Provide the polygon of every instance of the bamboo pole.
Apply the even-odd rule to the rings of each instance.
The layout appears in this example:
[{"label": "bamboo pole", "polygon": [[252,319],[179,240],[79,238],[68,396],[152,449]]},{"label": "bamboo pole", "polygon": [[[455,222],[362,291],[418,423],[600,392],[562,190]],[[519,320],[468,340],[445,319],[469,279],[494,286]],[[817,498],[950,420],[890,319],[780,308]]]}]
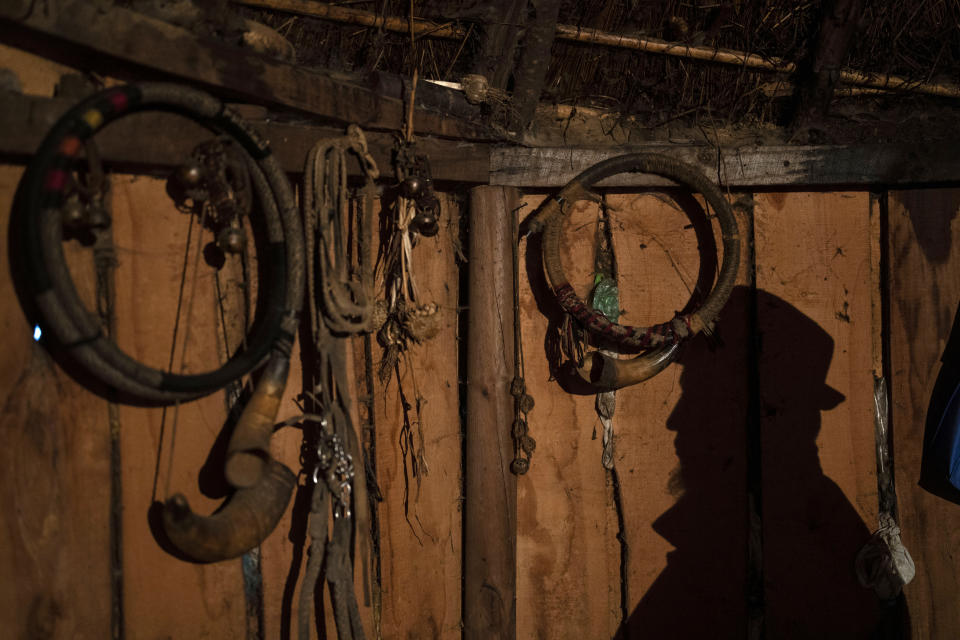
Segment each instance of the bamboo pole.
[{"label": "bamboo pole", "polygon": [[514,374],[514,323],[512,254],[513,218],[509,213],[517,207],[518,193],[514,188],[478,186],[470,192],[469,319],[467,352],[467,412],[465,430],[465,479],[463,573],[463,640],[516,640],[517,477],[509,470],[514,455],[512,438],[513,404],[510,387]]},{"label": "bamboo pole", "polygon": [[465,30],[453,24],[437,24],[424,19],[416,18],[412,22],[406,17],[381,16],[375,13],[309,0],[234,0],[234,3],[250,7],[275,10],[337,22],[379,28],[389,31],[407,34],[412,33],[416,36],[428,36],[449,39],[462,39],[467,34]]},{"label": "bamboo pole", "polygon": [[794,63],[773,57],[767,58],[754,54],[731,50],[669,42],[648,38],[608,32],[597,29],[557,24],[557,38],[589,44],[596,44],[619,48],[633,49],[646,52],[747,67],[762,70],[784,73],[792,73],[797,69]]},{"label": "bamboo pole", "polygon": [[[731,65],[778,73],[792,73],[796,71],[796,64],[776,57],[764,57],[754,54],[733,50],[691,45],[568,25],[557,24],[556,39],[620,48]],[[233,0],[237,4],[259,8],[270,9],[345,23],[367,26],[409,34],[411,27],[407,18],[379,16],[375,13],[341,7],[311,0]],[[944,83],[916,82],[900,76],[872,74],[842,69],[839,74],[839,82],[844,84],[918,93],[960,99],[960,86]],[[435,37],[449,39],[464,39],[467,31],[451,23],[441,24],[419,19],[413,22],[413,32],[420,37]]]},{"label": "bamboo pole", "polygon": [[[673,43],[637,36],[622,35],[598,30],[557,24],[557,38],[585,43],[632,49],[653,53],[746,67],[753,69],[782,73],[792,73],[796,71],[796,64],[776,57],[765,58],[757,55],[733,50]],[[883,89],[894,89],[960,99],[960,87],[943,83],[915,82],[899,76],[889,75],[877,75],[842,69],[839,73],[839,83]]]}]

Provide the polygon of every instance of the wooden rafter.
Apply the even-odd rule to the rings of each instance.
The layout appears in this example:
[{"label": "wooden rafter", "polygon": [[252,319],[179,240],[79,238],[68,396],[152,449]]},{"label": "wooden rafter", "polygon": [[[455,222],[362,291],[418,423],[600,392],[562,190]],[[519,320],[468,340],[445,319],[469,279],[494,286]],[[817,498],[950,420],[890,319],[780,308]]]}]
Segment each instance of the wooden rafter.
[{"label": "wooden rafter", "polygon": [[[111,164],[140,169],[165,171],[184,162],[193,147],[209,134],[202,127],[176,115],[159,113],[143,113],[119,120],[99,133],[96,138],[105,160]],[[77,101],[63,98],[45,98],[0,92],[0,157],[19,161],[30,157],[53,124]],[[453,143],[426,137],[418,141],[419,149],[433,160],[432,169],[434,179],[444,181],[487,183],[490,146],[459,142]],[[290,173],[301,173],[308,153],[317,140],[343,136],[343,128],[251,120],[251,124],[270,143],[274,154],[283,169]],[[371,156],[388,176],[394,144],[394,134],[367,131],[366,136]],[[349,167],[359,175],[359,164],[351,163]]]},{"label": "wooden rafter", "polygon": [[539,101],[550,60],[551,49],[556,32],[556,23],[561,0],[531,0],[535,15],[524,37],[522,54],[515,69],[514,105],[516,110],[516,128],[521,131],[527,128],[533,119]]},{"label": "wooden rafter", "polygon": [[[182,28],[115,6],[106,12],[97,8],[97,3],[82,1],[66,2],[51,14],[28,10],[31,1],[0,2],[0,40],[70,64],[121,77],[169,79],[185,82],[240,100],[303,113],[335,122],[354,122],[366,128],[397,131],[404,122],[404,99],[380,95],[352,79],[305,69],[227,44],[198,37]],[[414,126],[417,133],[469,140],[492,140],[498,138],[483,126],[423,109],[415,109]]]},{"label": "wooden rafter", "polygon": [[824,5],[822,9],[823,14],[816,48],[808,64],[804,65],[798,96],[799,101],[792,124],[797,126],[826,115],[833,96],[835,87],[840,78],[841,68],[860,21],[865,0],[832,0]]},{"label": "wooden rafter", "polygon": [[527,5],[527,0],[495,0],[503,19],[500,23],[485,25],[482,32],[480,49],[476,58],[472,72],[488,78],[491,87],[501,90],[505,90],[514,69],[514,61],[520,30],[524,23]]},{"label": "wooden rafter", "polygon": [[[733,148],[670,144],[655,144],[598,148],[523,148],[422,138],[418,144],[430,157],[434,179],[451,182],[549,188],[562,186],[579,172],[604,159],[622,153],[640,151],[666,153],[691,163],[722,184],[734,188],[798,186],[840,186],[905,185],[939,183],[960,184],[960,160],[956,153],[957,143],[812,146],[776,146]],[[203,131],[180,118],[171,126],[172,115],[144,113],[115,123],[96,136],[105,160],[110,163],[150,170],[165,170],[181,163]],[[0,93],[0,158],[21,161],[31,156],[49,129],[75,101]],[[252,125],[269,141],[281,166],[292,174],[301,171],[306,153],[317,139],[343,135],[340,128],[253,120]],[[372,155],[381,166],[389,166],[393,142],[393,134],[370,132],[367,137]],[[624,174],[607,183],[612,186],[649,187],[668,184],[663,180],[644,174]]]}]

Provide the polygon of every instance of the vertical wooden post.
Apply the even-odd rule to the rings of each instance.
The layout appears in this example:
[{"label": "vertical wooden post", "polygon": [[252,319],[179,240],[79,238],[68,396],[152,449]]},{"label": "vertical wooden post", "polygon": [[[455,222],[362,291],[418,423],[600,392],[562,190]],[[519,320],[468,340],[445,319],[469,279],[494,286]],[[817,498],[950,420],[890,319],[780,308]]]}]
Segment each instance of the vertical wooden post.
[{"label": "vertical wooden post", "polygon": [[840,77],[841,68],[854,37],[858,31],[865,3],[864,0],[833,0],[824,4],[821,10],[821,24],[816,47],[808,61],[801,66],[797,97],[799,103],[793,119],[793,126],[803,126],[827,115],[833,95],[835,86]]},{"label": "vertical wooden post", "polygon": [[516,636],[516,478],[510,471],[513,449],[511,437],[513,406],[510,388],[513,376],[513,340],[512,210],[517,206],[518,194],[514,188],[483,186],[471,190],[470,213],[468,368],[467,412],[465,446],[464,617],[464,640],[484,639],[513,640]]},{"label": "vertical wooden post", "polygon": [[496,0],[488,3],[487,19],[482,20],[485,24],[481,38],[480,50],[476,55],[471,73],[482,75],[488,79],[490,86],[499,89],[506,89],[514,68],[514,62],[520,30],[524,24],[528,4],[527,0]]},{"label": "vertical wooden post", "polygon": [[533,0],[532,5],[535,11],[535,17],[525,36],[523,52],[515,71],[514,101],[517,112],[515,123],[518,131],[522,132],[530,125],[539,102],[550,60],[550,51],[555,38],[557,18],[560,4],[560,0]]}]

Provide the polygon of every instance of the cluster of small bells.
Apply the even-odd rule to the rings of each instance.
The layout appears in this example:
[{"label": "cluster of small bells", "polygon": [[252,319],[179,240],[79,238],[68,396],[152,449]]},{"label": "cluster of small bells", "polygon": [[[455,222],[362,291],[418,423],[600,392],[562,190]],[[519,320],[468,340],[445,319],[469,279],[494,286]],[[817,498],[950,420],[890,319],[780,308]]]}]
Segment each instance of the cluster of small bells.
[{"label": "cluster of small bells", "polygon": [[72,194],[63,204],[60,211],[64,228],[73,231],[84,231],[94,229],[105,229],[110,226],[111,221],[108,213],[101,198],[95,196],[85,200],[78,194]]},{"label": "cluster of small bells", "polygon": [[204,253],[206,261],[212,266],[219,268],[225,263],[225,254],[238,254],[243,251],[247,243],[245,230],[242,226],[243,208],[237,200],[237,195],[225,176],[215,174],[219,173],[215,168],[206,166],[200,159],[193,158],[185,164],[177,168],[170,177],[168,184],[168,191],[180,205],[188,198],[196,207],[209,200],[213,206],[212,215],[206,224],[215,231],[215,242],[205,248]]},{"label": "cluster of small bells", "polygon": [[71,186],[59,208],[59,212],[65,236],[78,239],[84,244],[90,244],[95,241],[95,233],[111,227],[111,219],[107,199],[110,184],[99,165],[98,155],[89,160],[90,168],[86,175],[71,176]]},{"label": "cluster of small bells", "polygon": [[433,190],[433,184],[431,179],[414,175],[402,180],[400,187],[400,196],[415,202],[416,212],[408,228],[412,231],[416,232],[425,237],[435,237],[439,231],[439,223],[438,219],[440,207],[439,202]]}]

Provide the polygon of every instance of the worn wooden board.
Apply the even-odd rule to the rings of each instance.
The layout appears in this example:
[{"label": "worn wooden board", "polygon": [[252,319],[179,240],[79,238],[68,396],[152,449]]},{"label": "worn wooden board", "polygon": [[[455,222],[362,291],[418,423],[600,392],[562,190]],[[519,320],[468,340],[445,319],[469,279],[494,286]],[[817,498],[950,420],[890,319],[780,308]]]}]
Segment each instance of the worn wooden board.
[{"label": "worn wooden board", "polygon": [[[715,181],[728,187],[857,185],[956,182],[960,173],[956,163],[955,142],[926,145],[901,145],[875,144],[836,146],[750,146],[740,148],[717,148],[705,146],[658,144],[610,149],[586,148],[536,148],[498,147],[491,153],[490,184],[536,187],[560,187],[582,171],[604,159],[631,152],[661,153],[694,164]],[[601,182],[601,186],[636,187],[659,186],[669,183],[662,178],[646,174],[621,174]]]},{"label": "worn wooden board", "polygon": [[[180,164],[198,141],[208,135],[207,130],[181,116],[155,112],[133,114],[119,120],[99,132],[96,139],[105,162],[129,170],[144,169],[156,172],[168,171]],[[48,131],[68,108],[76,104],[78,100],[63,98],[48,98],[0,92],[0,156],[24,160],[32,155]],[[343,127],[320,126],[258,120],[254,108],[266,112],[260,107],[242,107],[238,110],[247,117],[254,129],[270,142],[274,156],[286,172],[302,173],[307,153],[318,140],[343,136]],[[427,154],[432,160],[433,179],[440,181],[487,182],[490,146],[477,143],[453,142],[423,136],[418,141],[418,152]],[[371,155],[379,166],[389,166],[395,142],[394,134],[367,131],[365,135]],[[23,76],[32,80],[23,87],[25,91],[42,87],[52,90],[56,80],[40,74],[27,73]],[[0,69],[5,58],[30,56],[15,49],[7,47],[0,50]],[[357,176],[362,176],[359,163],[350,162],[347,169]]]},{"label": "worn wooden board", "polygon": [[[111,428],[107,402],[90,394],[59,367],[41,345],[33,341],[33,328],[29,325],[12,287],[8,249],[17,247],[8,236],[9,214],[23,167],[0,166],[0,264],[0,298],[6,302],[0,315],[6,364],[0,377],[3,400],[0,428],[7,440],[3,465],[0,547],[7,571],[0,585],[2,624],[13,637],[88,638],[109,637],[119,619],[114,615],[111,552]],[[40,96],[51,96],[61,74],[70,69],[10,47],[0,45],[0,67],[12,71],[24,92]],[[74,267],[79,289],[90,294],[94,291],[95,275],[91,253],[68,245],[65,255]]]},{"label": "worn wooden board", "polygon": [[[0,35],[5,40],[55,59],[61,57],[80,61],[104,74],[162,77],[208,87],[259,103],[303,112],[346,124],[352,122],[364,127],[399,130],[406,121],[402,97],[384,96],[340,77],[313,71],[222,42],[198,37],[186,29],[118,6],[111,6],[108,12],[90,2],[62,2],[51,12],[31,11],[27,2],[9,2],[0,7]],[[414,126],[419,133],[473,139],[495,139],[494,135],[471,123],[424,109],[417,109],[414,114]]]},{"label": "worn wooden board", "polygon": [[[6,568],[0,584],[0,622],[11,637],[92,638],[109,637],[111,620],[109,532],[110,485],[110,429],[106,401],[89,394],[58,367],[44,348],[33,340],[33,332],[15,296],[9,270],[7,233],[11,201],[22,171],[20,167],[0,166],[0,261],[0,297],[6,301],[0,319],[5,366],[0,374],[0,430],[4,435],[0,489],[0,560]],[[92,260],[88,260],[76,278],[92,288],[94,277]]]},{"label": "worn wooden board", "polygon": [[[630,616],[622,627],[622,637],[650,636],[703,637],[739,637],[743,631],[746,529],[745,434],[747,403],[747,288],[738,286],[718,321],[716,336],[723,341],[712,346],[703,335],[686,344],[677,363],[649,381],[617,391],[617,462],[623,499],[625,532],[629,553],[625,602]],[[622,321],[640,325],[663,321],[684,307],[694,291],[706,289],[723,253],[716,225],[704,218],[700,202],[689,197],[678,202],[659,194],[608,196],[608,201],[622,208],[614,211],[614,237],[620,269]],[[738,283],[748,283],[750,272],[743,264]],[[697,285],[702,260],[706,284]],[[747,236],[746,220],[740,220],[741,234]],[[685,615],[695,601],[697,616]]]},{"label": "worn wooden board", "polygon": [[[246,627],[240,560],[208,565],[189,564],[162,551],[152,535],[147,515],[152,502],[182,491],[196,512],[209,514],[219,505],[226,491],[214,460],[205,474],[202,470],[227,416],[225,398],[219,392],[199,400],[165,409],[120,406],[123,475],[123,571],[127,637],[241,635]],[[169,363],[179,287],[190,216],[177,211],[165,193],[165,181],[147,177],[117,176],[113,178],[114,241],[117,253],[116,289],[117,343],[137,360],[166,369]],[[198,237],[194,232],[174,367],[175,372],[181,368],[181,345],[189,327],[185,370],[196,372],[216,367],[220,360],[219,317],[212,269],[201,260],[190,320],[186,320]]]},{"label": "worn wooden board", "polygon": [[[442,208],[441,233],[433,239],[422,239],[414,251],[413,270],[423,301],[438,304],[438,335],[410,348],[405,362],[401,360],[399,381],[407,402],[414,406],[421,397],[421,425],[417,426],[415,409],[410,411],[414,447],[406,454],[402,451],[403,409],[395,372],[388,385],[375,384],[376,456],[378,480],[384,500],[379,504],[382,575],[382,607],[379,636],[385,638],[411,637],[460,638],[461,609],[462,459],[458,381],[459,353],[458,316],[459,275],[454,242],[458,242],[459,209],[454,198],[441,195]],[[418,480],[412,476],[410,463],[421,440],[427,472]],[[374,373],[379,367],[383,350],[373,343]]]},{"label": "worn wooden board", "polygon": [[[529,433],[537,442],[528,473],[518,480],[517,517],[517,638],[577,638],[612,635],[619,621],[619,553],[616,543],[616,517],[609,505],[609,490],[600,459],[599,440],[593,441],[593,429],[598,424],[592,395],[568,394],[551,377],[546,340],[547,332],[556,330],[556,304],[545,290],[536,235],[521,243],[520,312],[526,386],[536,404],[529,416]],[[593,280],[593,238],[597,208],[589,203],[578,203],[571,213],[562,257],[569,280],[582,295]],[[526,195],[524,215],[538,207],[543,197]]]},{"label": "worn wooden board", "polygon": [[0,69],[6,69],[12,72],[17,78],[20,90],[25,95],[45,97],[52,97],[62,74],[76,71],[68,67],[16,48],[0,43]]},{"label": "worn wooden board", "polygon": [[[790,146],[767,146],[715,149],[702,146],[654,144],[614,149],[505,148],[479,142],[458,142],[422,136],[418,149],[431,157],[434,180],[536,187],[560,187],[582,170],[606,158],[628,152],[663,153],[686,160],[729,187],[831,185],[864,185],[956,182],[960,171],[953,155],[954,143],[925,144],[922,149],[908,145]],[[175,166],[192,147],[201,129],[177,115],[151,113],[134,115],[105,128],[97,137],[106,161],[123,166],[159,170]],[[29,158],[53,123],[76,100],[43,98],[0,93],[0,155],[13,159]],[[305,124],[258,121],[254,112],[247,108],[253,127],[271,142],[276,159],[287,172],[300,173],[306,153],[318,139],[341,136],[342,129]],[[381,167],[389,163],[393,147],[393,135],[369,130],[366,135],[371,153]],[[602,183],[606,186],[650,187],[669,184],[663,179],[652,175],[622,174]],[[39,79],[26,85],[25,89],[53,84],[40,73]],[[351,162],[349,169],[359,173],[358,166]]]},{"label": "worn wooden board", "polygon": [[[741,188],[754,186],[863,185],[956,182],[960,170],[952,153],[955,143],[925,144],[922,149],[908,145],[790,146],[768,146],[715,149],[702,146],[653,144],[622,149],[505,148],[478,142],[458,142],[422,136],[417,147],[431,158],[434,180],[536,187],[558,187],[595,162],[626,152],[664,153],[686,160],[727,186]],[[106,161],[124,166],[159,170],[175,166],[192,147],[201,129],[178,116],[154,113],[133,115],[106,128],[97,137]],[[30,156],[55,120],[76,101],[0,93],[0,155],[16,160]],[[306,153],[317,140],[342,135],[342,129],[305,124],[258,121],[255,113],[247,109],[253,127],[270,141],[276,158],[287,172],[300,173]],[[393,135],[369,130],[366,135],[371,153],[381,167],[389,163],[393,147]],[[652,175],[622,174],[608,180],[605,185],[644,187],[666,185],[667,181]],[[39,73],[39,78],[24,87],[52,86],[52,80]],[[359,173],[358,165],[350,162],[349,169]]]},{"label": "worn wooden board", "polygon": [[916,563],[916,578],[905,589],[912,638],[955,638],[960,625],[960,609],[956,605],[960,584],[960,556],[955,552],[960,543],[960,507],[926,492],[918,486],[924,429],[933,386],[940,369],[940,358],[950,331],[960,294],[960,253],[957,249],[960,238],[960,191],[953,189],[915,191],[894,191],[889,193],[890,381],[895,464],[903,541]]},{"label": "worn wooden board", "polygon": [[871,270],[875,268],[870,247],[869,193],[773,193],[756,196],[755,220],[759,390],[762,437],[763,497],[762,508],[766,627],[768,637],[789,638],[810,637],[828,632],[846,637],[865,637],[879,622],[879,606],[873,592],[860,586],[854,574],[854,558],[877,524],[872,355]]}]

